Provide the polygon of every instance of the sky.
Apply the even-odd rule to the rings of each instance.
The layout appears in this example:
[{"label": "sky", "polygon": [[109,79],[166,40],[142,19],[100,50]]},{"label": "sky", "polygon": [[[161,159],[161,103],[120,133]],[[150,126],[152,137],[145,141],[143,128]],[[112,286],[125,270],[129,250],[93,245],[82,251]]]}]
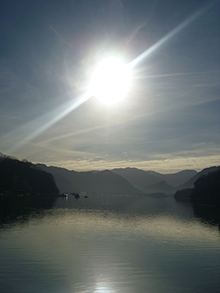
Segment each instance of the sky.
[{"label": "sky", "polygon": [[[173,173],[185,169],[194,169],[199,171],[207,166],[220,165],[220,20],[220,1],[200,0],[70,0],[40,0],[36,1],[20,0],[3,0],[0,12],[0,152],[17,158],[78,171],[134,167],[146,170],[154,170],[161,173]],[[130,85],[125,98],[118,103],[111,105],[102,104],[96,97],[88,95],[88,88],[92,74],[97,63],[108,57],[115,57],[132,66],[132,76]]]}]

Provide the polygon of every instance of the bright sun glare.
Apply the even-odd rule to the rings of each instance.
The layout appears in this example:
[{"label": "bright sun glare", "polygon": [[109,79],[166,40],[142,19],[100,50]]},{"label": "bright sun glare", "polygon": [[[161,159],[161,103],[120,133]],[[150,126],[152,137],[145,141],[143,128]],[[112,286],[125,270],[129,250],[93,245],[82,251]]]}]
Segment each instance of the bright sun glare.
[{"label": "bright sun glare", "polygon": [[93,73],[90,88],[91,93],[98,98],[103,102],[107,104],[112,104],[118,102],[124,98],[127,92],[130,82],[131,78],[131,74],[129,66],[125,64],[121,61],[117,59],[113,58],[109,58],[104,60],[98,64]]}]

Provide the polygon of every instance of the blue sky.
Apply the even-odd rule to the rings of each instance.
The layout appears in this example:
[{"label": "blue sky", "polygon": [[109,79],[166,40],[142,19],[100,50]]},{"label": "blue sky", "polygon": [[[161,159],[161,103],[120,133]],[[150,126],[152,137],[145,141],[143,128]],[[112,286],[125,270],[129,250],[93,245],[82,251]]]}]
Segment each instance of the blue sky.
[{"label": "blue sky", "polygon": [[[220,164],[220,114],[220,38],[219,1],[155,1],[128,0],[90,1],[86,0],[76,1],[10,1],[4,1],[0,14],[0,104],[0,152],[34,162],[63,167],[76,170],[108,169],[127,166],[167,173],[175,172],[184,169],[193,169],[200,170],[208,166]],[[156,44],[161,44],[133,67],[131,86],[124,101],[110,107],[102,104],[94,97],[82,102],[95,63],[104,56],[120,56],[129,63]]]}]

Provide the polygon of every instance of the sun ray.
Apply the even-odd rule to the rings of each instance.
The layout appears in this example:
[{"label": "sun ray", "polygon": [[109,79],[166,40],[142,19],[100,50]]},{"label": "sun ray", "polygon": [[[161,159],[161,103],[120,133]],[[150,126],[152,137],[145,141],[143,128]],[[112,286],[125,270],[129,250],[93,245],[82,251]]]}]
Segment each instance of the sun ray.
[{"label": "sun ray", "polygon": [[214,5],[215,1],[210,1],[212,2],[202,8],[198,11],[192,15],[180,24],[166,35],[157,42],[152,46],[146,50],[133,60],[131,61],[129,65],[131,68],[135,66],[142,61],[151,54],[158,49],[168,41],[172,38],[189,25],[194,21],[201,16],[207,11]]},{"label": "sun ray", "polygon": [[14,152],[44,132],[66,116],[67,115],[77,108],[91,97],[88,92],[77,99],[69,101],[62,105],[39,117],[26,124],[13,132],[11,132],[4,136],[2,139],[4,143],[4,152],[8,153],[12,153]]},{"label": "sun ray", "polygon": [[[95,94],[100,97],[103,95],[103,100],[109,104],[114,103],[122,99],[125,95],[127,91],[131,76],[131,70],[138,64],[180,32],[201,16],[211,8],[212,8],[216,1],[210,1],[208,5],[205,6],[188,18],[152,46],[146,50],[127,65],[116,59],[108,59],[109,68],[104,74],[97,71],[93,77],[92,84],[89,91],[74,101],[69,102],[62,105],[58,108],[54,109],[38,118],[28,123],[19,129],[2,137],[4,152],[10,153],[15,151],[45,131],[81,105],[89,99]],[[117,68],[116,64],[121,64]],[[99,81],[98,75],[100,79]]]}]

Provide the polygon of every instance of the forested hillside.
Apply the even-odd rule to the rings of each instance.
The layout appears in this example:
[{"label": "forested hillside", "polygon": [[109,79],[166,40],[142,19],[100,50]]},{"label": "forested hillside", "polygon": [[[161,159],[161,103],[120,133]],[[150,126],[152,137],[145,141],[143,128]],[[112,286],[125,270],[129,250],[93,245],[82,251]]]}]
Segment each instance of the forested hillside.
[{"label": "forested hillside", "polygon": [[180,190],[177,191],[174,196],[177,201],[190,201],[195,204],[209,205],[216,206],[220,207],[220,167],[214,167],[210,168],[209,169],[209,170],[213,170],[215,168],[216,171],[208,173],[209,174],[204,175],[204,173],[208,170],[206,169],[205,169],[199,173],[203,174],[194,182],[194,188],[188,188]]},{"label": "forested hillside", "polygon": [[19,195],[26,194],[30,194],[48,196],[57,196],[59,192],[52,175],[44,171],[37,169],[35,165],[27,161],[19,161],[18,159],[2,155],[0,155],[0,192],[2,195],[11,194]]}]

